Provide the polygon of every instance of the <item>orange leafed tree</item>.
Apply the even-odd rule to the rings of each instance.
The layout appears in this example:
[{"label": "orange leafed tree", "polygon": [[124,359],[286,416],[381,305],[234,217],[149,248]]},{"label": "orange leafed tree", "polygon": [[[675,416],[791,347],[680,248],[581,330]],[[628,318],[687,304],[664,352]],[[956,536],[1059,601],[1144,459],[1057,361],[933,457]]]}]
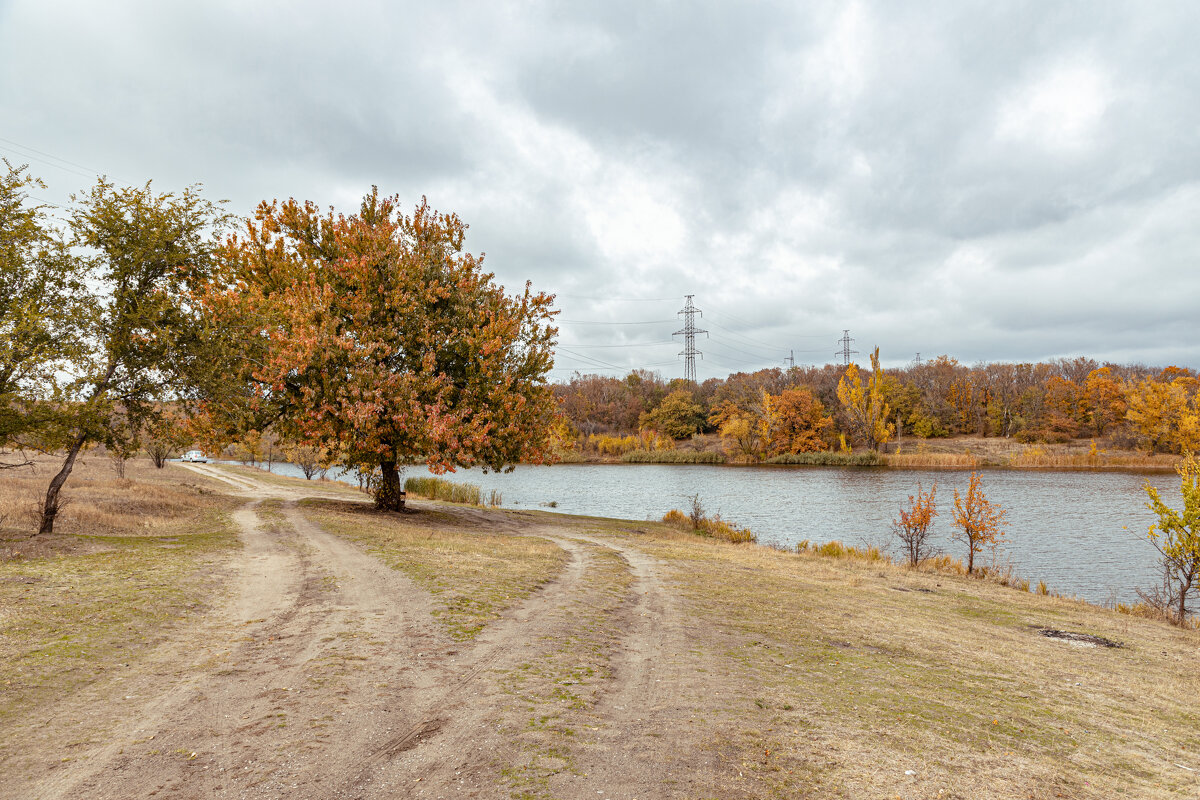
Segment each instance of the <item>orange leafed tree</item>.
[{"label": "orange leafed tree", "polygon": [[832,418],[826,415],[823,404],[806,388],[788,388],[772,399],[777,418],[770,454],[811,452],[827,450],[829,446],[826,440],[827,431],[833,424]]},{"label": "orange leafed tree", "polygon": [[1119,381],[1114,378],[1110,367],[1102,367],[1089,373],[1084,382],[1081,403],[1083,410],[1089,421],[1093,434],[1102,436],[1126,417],[1127,408],[1124,391]]},{"label": "orange leafed tree", "polygon": [[455,214],[438,213],[422,201],[411,216],[400,213],[396,197],[380,197],[373,188],[355,215],[321,213],[315,203],[262,203],[242,237],[231,239],[224,249],[225,288],[208,297],[219,327],[246,331],[237,341],[244,387],[215,398],[209,407],[245,405],[244,417],[269,418],[292,441],[326,449],[337,463],[371,472],[376,506],[388,510],[401,508],[399,472],[403,464],[420,459],[435,473],[472,465],[499,470],[521,461],[539,461],[547,457],[556,404],[546,381],[556,329],[552,325],[552,296],[529,290],[510,296],[482,268],[482,258],[464,251],[465,226]]},{"label": "orange leafed tree", "polygon": [[923,492],[919,483],[917,495],[909,495],[909,508],[900,510],[898,519],[894,520],[892,524],[893,531],[901,541],[904,548],[910,565],[915,567],[923,560],[932,554],[929,538],[933,519],[938,515],[935,502],[937,483],[935,482],[927,493]]},{"label": "orange leafed tree", "polygon": [[1003,527],[1006,523],[1006,511],[988,500],[983,492],[977,472],[972,471],[965,497],[961,496],[956,488],[954,492],[954,523],[957,529],[951,534],[954,540],[962,542],[968,546],[968,573],[973,572],[974,557],[987,545],[996,545],[1004,535]]}]

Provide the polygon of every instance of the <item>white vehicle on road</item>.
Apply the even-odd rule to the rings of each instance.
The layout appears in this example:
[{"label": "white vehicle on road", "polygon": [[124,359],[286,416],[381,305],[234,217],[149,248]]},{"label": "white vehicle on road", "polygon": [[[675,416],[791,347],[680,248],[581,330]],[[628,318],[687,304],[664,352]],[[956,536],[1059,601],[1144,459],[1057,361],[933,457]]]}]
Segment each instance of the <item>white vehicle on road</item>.
[{"label": "white vehicle on road", "polygon": [[192,450],[187,452],[182,456],[181,461],[185,462],[202,463],[206,463],[209,461],[201,450]]}]

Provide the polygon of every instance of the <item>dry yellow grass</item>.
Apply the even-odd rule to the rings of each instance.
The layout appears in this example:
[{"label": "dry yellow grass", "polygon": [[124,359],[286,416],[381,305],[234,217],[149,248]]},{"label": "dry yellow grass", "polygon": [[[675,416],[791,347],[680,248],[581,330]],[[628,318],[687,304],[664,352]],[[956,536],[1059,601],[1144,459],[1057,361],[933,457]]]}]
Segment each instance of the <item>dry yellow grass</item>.
[{"label": "dry yellow grass", "polygon": [[1061,444],[1024,444],[1012,439],[971,437],[920,440],[908,439],[892,447],[898,450],[885,456],[888,466],[895,468],[956,468],[969,469],[983,466],[1042,469],[1123,469],[1164,471],[1173,470],[1180,460],[1178,455],[1154,454],[1106,448],[1103,444],[1085,440]]},{"label": "dry yellow grass", "polygon": [[889,467],[898,468],[944,468],[973,469],[980,465],[976,456],[968,453],[922,453],[902,452],[886,455],[886,462]]},{"label": "dry yellow grass", "polygon": [[[1079,798],[1195,796],[1200,758],[1200,673],[1195,669],[1200,634],[1071,601],[1014,590],[986,581],[915,571],[883,562],[784,553],[763,547],[734,547],[683,535],[662,526],[654,536],[638,537],[638,544],[667,564],[701,630],[710,630],[740,693],[732,701],[741,713],[741,726],[728,734],[744,766],[781,796],[832,797],[1064,797]],[[1083,647],[1042,635],[1041,628],[1086,633],[1121,642],[1121,648]]]},{"label": "dry yellow grass", "polygon": [[210,581],[211,564],[236,543],[227,512],[235,503],[177,467],[157,471],[148,463],[129,463],[126,480],[118,480],[104,458],[86,458],[63,490],[69,501],[52,536],[31,537],[36,528],[36,504],[53,474],[46,459],[36,469],[6,472],[0,486],[0,514],[8,514],[0,530],[0,710],[0,721],[25,715],[40,704],[84,684],[118,672],[182,626],[200,618],[217,588]]}]

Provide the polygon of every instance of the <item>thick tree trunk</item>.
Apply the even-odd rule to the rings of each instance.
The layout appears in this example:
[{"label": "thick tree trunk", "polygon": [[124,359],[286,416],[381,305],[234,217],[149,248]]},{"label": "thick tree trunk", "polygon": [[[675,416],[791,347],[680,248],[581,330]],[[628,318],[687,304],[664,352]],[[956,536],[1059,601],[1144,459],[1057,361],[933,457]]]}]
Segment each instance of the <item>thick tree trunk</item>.
[{"label": "thick tree trunk", "polygon": [[398,465],[393,461],[386,461],[381,463],[381,479],[375,495],[375,503],[377,510],[400,511],[404,509],[404,494],[400,485]]},{"label": "thick tree trunk", "polygon": [[59,510],[59,493],[72,470],[77,457],[87,437],[81,435],[75,441],[70,448],[63,466],[59,472],[52,480],[48,488],[42,513],[39,535],[52,533],[55,519]]}]

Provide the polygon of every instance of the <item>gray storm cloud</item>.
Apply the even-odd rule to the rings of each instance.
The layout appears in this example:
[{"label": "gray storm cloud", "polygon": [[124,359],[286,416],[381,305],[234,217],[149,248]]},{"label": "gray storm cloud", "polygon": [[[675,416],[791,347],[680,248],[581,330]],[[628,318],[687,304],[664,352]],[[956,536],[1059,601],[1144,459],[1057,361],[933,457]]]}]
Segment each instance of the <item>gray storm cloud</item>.
[{"label": "gray storm cloud", "polygon": [[475,4],[213,4],[0,2],[0,154],[35,171],[50,184],[43,199],[60,204],[90,183],[89,169],[167,189],[198,182],[241,214],[263,199],[294,196],[349,209],[369,186],[459,213],[472,227],[468,243],[511,289],[527,280],[562,297],[563,339],[579,355],[562,354],[555,375],[651,366],[673,376],[675,313],[691,293],[711,323],[700,377],[779,364],[793,348],[798,362],[832,361],[835,341],[847,327],[863,352],[878,343],[888,364],[945,352],[965,362],[1072,356],[1200,367],[1194,327],[1200,197],[1198,13],[1194,4],[735,3]]}]

